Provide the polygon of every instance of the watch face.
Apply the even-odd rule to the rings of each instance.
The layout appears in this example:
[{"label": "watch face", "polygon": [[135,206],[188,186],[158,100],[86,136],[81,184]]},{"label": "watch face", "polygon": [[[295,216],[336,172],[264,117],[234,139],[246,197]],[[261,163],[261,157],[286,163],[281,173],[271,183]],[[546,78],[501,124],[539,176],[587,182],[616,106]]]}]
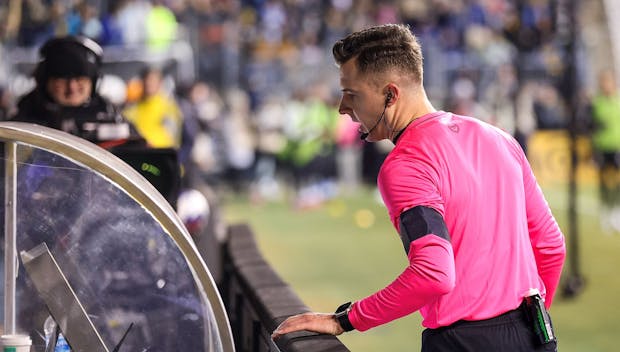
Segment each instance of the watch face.
[{"label": "watch face", "polygon": [[351,308],[352,304],[351,302],[348,302],[341,305],[336,309],[336,313],[347,311]]}]

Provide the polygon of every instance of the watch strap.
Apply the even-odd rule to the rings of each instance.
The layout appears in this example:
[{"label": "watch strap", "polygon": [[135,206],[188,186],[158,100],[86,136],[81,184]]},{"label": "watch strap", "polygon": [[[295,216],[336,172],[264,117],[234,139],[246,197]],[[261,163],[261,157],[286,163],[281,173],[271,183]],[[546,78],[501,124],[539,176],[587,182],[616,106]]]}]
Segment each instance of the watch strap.
[{"label": "watch strap", "polygon": [[351,309],[352,305],[350,301],[339,306],[336,311],[334,315],[334,317],[343,329],[346,332],[354,330],[354,328],[349,319],[348,314]]}]

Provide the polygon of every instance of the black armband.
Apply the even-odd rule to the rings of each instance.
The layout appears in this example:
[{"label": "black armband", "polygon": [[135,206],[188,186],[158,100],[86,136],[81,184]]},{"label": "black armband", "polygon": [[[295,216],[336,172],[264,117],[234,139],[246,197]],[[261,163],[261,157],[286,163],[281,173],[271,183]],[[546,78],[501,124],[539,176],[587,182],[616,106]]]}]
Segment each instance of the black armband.
[{"label": "black armband", "polygon": [[351,309],[352,305],[351,302],[347,302],[338,307],[336,311],[335,310],[334,318],[338,322],[345,332],[351,331],[355,329],[354,328],[351,323],[349,319],[348,314]]},{"label": "black armband", "polygon": [[440,213],[430,207],[422,206],[416,206],[401,213],[400,218],[400,236],[405,250],[408,255],[410,243],[428,234],[433,234],[450,242],[450,237],[444,220]]}]

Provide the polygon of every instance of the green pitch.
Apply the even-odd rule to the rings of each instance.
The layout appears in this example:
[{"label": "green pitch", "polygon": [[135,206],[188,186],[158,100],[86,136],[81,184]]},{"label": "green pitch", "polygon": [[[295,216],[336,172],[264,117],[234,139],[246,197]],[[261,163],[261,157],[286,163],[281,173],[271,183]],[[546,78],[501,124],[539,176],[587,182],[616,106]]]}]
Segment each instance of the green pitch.
[{"label": "green pitch", "polygon": [[[344,195],[318,208],[309,210],[297,210],[287,202],[272,202],[252,206],[245,197],[226,197],[223,201],[226,220],[230,223],[244,222],[250,224],[255,233],[261,250],[264,256],[310,308],[316,311],[331,312],[341,303],[362,298],[385,286],[402,271],[407,263],[402,244],[387,217],[387,213],[372,189],[365,189],[350,195]],[[559,294],[551,310],[559,342],[559,350],[563,352],[578,351],[616,351],[620,332],[620,234],[602,234],[599,226],[597,197],[592,188],[579,193],[579,229],[581,269],[587,284],[581,294],[571,299],[564,298]],[[353,332],[340,337],[351,351],[419,351],[421,327],[419,313],[363,333]],[[546,196],[555,216],[566,235],[568,234],[566,216],[568,212],[566,189],[545,189]]]}]

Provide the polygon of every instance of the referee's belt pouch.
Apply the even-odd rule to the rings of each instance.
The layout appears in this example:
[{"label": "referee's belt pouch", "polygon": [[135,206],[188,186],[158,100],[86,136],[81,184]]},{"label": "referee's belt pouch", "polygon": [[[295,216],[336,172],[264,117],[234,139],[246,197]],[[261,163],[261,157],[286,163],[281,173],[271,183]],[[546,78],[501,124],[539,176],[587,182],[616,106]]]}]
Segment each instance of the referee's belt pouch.
[{"label": "referee's belt pouch", "polygon": [[524,298],[522,306],[529,324],[536,337],[539,344],[542,345],[556,341],[556,337],[554,333],[551,319],[544,305],[544,302],[538,292],[537,292]]}]

